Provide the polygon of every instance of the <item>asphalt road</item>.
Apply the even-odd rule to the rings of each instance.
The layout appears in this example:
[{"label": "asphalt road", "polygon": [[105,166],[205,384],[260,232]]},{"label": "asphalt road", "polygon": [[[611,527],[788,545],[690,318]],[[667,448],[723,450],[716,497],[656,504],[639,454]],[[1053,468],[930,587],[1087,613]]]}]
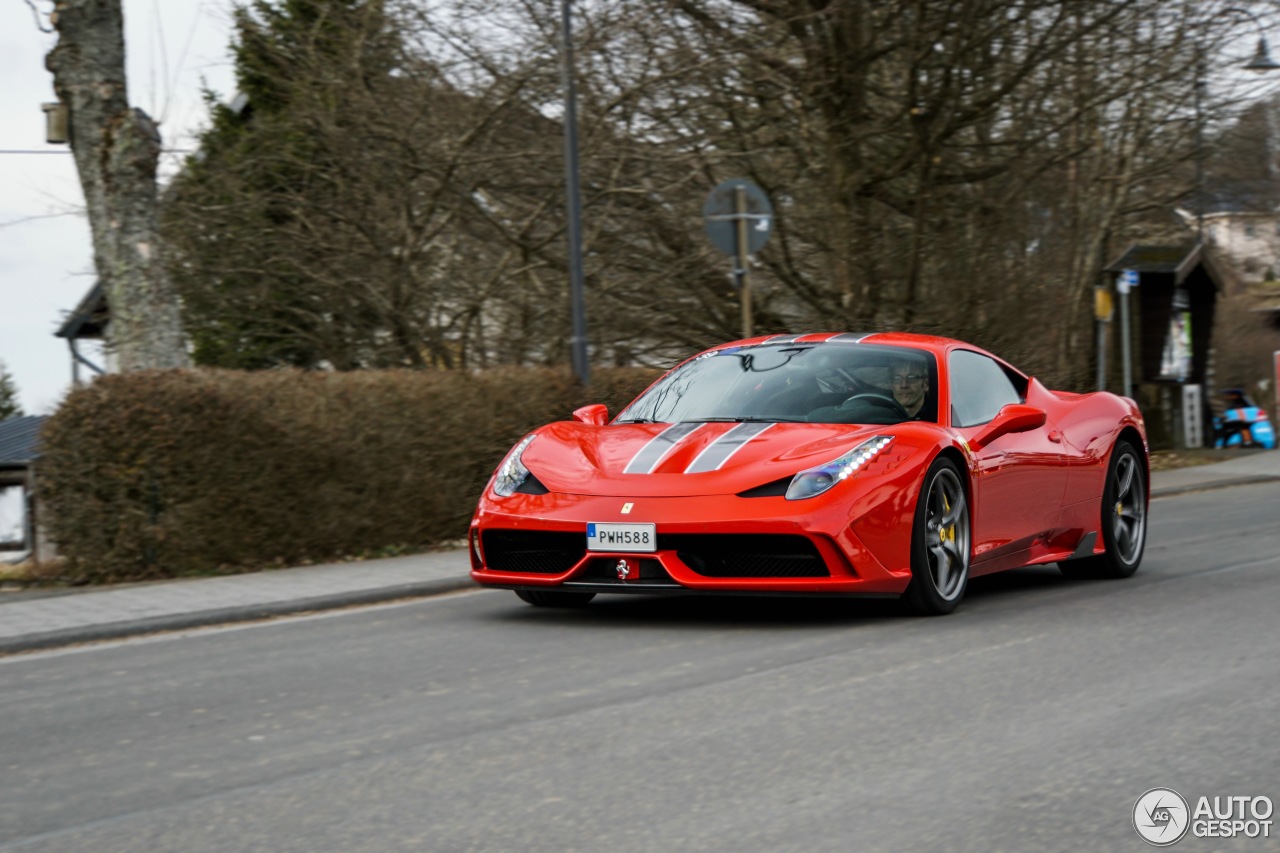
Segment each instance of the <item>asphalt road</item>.
[{"label": "asphalt road", "polygon": [[[249,626],[176,634],[0,659],[0,851],[562,851],[686,851],[1148,850],[1130,824],[1134,801],[1150,787],[1169,786],[1188,796],[1266,795],[1280,803],[1280,524],[1280,486],[1271,483],[1156,500],[1146,561],[1137,577],[1119,582],[1068,582],[1054,569],[1029,569],[973,583],[963,608],[948,618],[912,619],[885,602],[605,598],[580,613],[533,609],[506,592],[486,591]],[[1273,839],[1185,839],[1175,850],[1276,850]]]}]

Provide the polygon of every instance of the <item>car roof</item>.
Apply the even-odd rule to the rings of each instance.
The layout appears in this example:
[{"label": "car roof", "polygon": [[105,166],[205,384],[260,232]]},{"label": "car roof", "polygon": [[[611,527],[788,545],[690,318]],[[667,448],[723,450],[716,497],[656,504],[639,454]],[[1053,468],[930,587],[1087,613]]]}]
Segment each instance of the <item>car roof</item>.
[{"label": "car roof", "polygon": [[908,347],[933,351],[937,356],[952,346],[960,346],[990,355],[980,348],[954,339],[937,336],[897,331],[860,333],[829,332],[808,332],[796,334],[777,334],[760,336],[729,342],[712,347],[706,351],[713,351],[731,347],[788,344],[870,344]]}]

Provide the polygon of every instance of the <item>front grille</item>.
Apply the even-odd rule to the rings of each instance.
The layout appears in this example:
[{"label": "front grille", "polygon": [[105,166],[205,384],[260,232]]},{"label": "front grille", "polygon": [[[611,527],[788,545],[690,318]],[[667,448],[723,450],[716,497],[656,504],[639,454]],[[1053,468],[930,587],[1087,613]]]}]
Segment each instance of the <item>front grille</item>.
[{"label": "front grille", "polygon": [[585,534],[580,532],[560,532],[489,529],[482,532],[483,551],[486,565],[494,571],[558,574],[566,572],[581,560],[585,553]]},{"label": "front grille", "polygon": [[675,550],[680,560],[696,573],[710,577],[828,577],[830,573],[813,542],[804,536],[783,534],[668,534],[658,536],[658,549]]}]

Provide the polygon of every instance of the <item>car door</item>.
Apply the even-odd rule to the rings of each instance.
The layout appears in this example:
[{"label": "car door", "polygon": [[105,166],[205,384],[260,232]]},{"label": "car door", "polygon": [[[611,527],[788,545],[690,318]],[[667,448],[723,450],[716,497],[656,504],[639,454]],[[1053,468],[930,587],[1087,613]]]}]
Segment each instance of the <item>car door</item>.
[{"label": "car door", "polygon": [[[1059,444],[1050,439],[1051,424],[1039,428],[1002,435],[981,446],[971,445],[973,482],[971,509],[974,563],[1029,549],[1036,538],[1049,533],[1057,524],[1067,480]],[[969,441],[974,440],[1005,405],[1024,402],[1028,380],[985,354],[955,348],[948,355],[950,425]]]}]

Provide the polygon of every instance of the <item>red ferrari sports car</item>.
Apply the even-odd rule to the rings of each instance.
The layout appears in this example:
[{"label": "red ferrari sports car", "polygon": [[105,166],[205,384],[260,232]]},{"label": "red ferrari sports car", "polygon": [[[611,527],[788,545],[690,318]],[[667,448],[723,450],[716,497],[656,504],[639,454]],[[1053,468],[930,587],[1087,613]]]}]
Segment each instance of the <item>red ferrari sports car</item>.
[{"label": "red ferrari sports car", "polygon": [[1107,393],[1076,394],[1050,390],[989,353],[956,340],[904,333],[818,333],[759,337],[718,346],[684,361],[659,379],[611,421],[601,404],[574,411],[574,420],[548,424],[522,438],[500,464],[479,502],[469,534],[473,579],[483,585],[512,589],[531,605],[582,606],[598,593],[824,594],[901,597],[918,613],[947,614],[961,602],[969,577],[1051,561],[1072,576],[1125,577],[1135,572],[1143,555],[1148,501],[1148,458],[1143,418],[1133,401]]}]

